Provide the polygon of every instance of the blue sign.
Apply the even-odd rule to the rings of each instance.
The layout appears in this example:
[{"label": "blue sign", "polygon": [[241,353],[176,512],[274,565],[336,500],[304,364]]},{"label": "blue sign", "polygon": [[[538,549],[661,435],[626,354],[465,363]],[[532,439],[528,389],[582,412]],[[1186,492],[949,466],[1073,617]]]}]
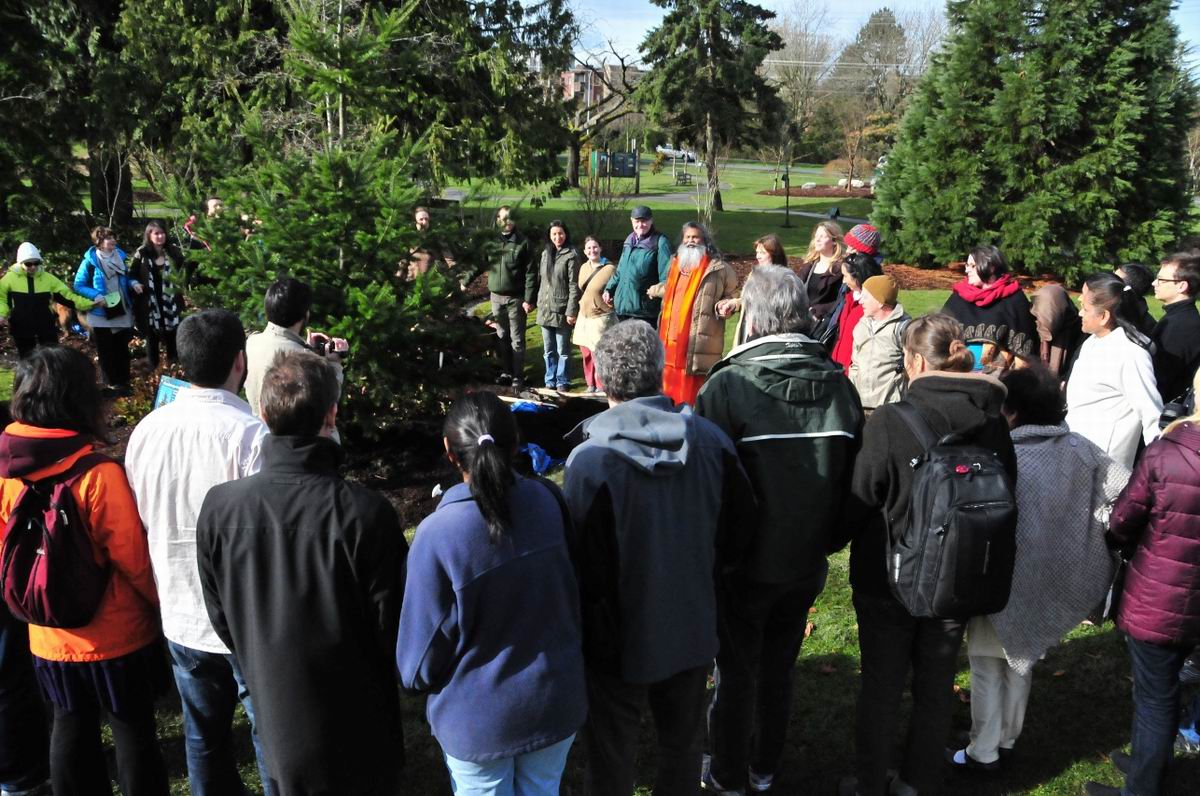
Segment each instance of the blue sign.
[{"label": "blue sign", "polygon": [[178,393],[182,390],[191,387],[190,383],[180,379],[166,376],[163,376],[160,380],[154,403],[155,409],[172,402],[178,397]]}]

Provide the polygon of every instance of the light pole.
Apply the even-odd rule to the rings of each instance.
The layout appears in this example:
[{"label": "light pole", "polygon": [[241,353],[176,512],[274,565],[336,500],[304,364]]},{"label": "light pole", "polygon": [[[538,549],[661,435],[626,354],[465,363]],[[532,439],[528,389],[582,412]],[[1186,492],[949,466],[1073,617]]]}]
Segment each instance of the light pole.
[{"label": "light pole", "polygon": [[790,228],[790,157],[785,164],[785,171],[782,179],[785,191],[785,222],[783,226],[786,228]]}]

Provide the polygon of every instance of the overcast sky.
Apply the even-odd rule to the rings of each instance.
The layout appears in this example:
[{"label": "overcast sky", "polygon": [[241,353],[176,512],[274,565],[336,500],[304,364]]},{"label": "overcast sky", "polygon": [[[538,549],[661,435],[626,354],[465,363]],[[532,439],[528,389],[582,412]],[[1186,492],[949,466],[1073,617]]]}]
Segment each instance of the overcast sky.
[{"label": "overcast sky", "polygon": [[[660,23],[664,11],[646,0],[574,0],[574,7],[583,27],[583,45],[591,50],[603,48],[605,40],[611,40],[619,52],[637,55],[636,50],[648,31]],[[826,4],[832,32],[837,38],[850,41],[874,11],[886,5],[899,14],[915,9],[940,8],[945,4],[923,0],[829,0]],[[1174,16],[1184,42],[1193,47],[1190,63],[1200,64],[1200,0],[1178,0]],[[799,0],[758,0],[759,4],[778,13],[792,7]]]}]

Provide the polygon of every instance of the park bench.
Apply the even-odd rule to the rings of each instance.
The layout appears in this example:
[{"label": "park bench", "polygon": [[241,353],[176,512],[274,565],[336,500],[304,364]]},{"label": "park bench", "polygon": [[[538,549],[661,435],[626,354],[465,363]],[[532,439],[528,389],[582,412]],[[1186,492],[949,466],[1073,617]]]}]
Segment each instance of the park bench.
[{"label": "park bench", "polygon": [[692,174],[685,172],[676,173],[675,182],[676,185],[692,185]]}]

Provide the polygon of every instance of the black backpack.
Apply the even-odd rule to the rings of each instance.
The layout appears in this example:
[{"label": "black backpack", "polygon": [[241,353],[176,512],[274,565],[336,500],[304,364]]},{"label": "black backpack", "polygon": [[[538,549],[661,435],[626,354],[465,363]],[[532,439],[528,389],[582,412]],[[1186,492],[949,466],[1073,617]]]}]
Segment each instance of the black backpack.
[{"label": "black backpack", "polygon": [[910,462],[914,472],[907,526],[901,538],[894,538],[889,527],[887,546],[888,579],[894,595],[914,617],[966,618],[1001,611],[1009,599],[1016,548],[1017,509],[1013,484],[1000,459],[993,451],[963,443],[957,434],[938,438],[914,406],[902,400],[894,405],[925,451]]}]

